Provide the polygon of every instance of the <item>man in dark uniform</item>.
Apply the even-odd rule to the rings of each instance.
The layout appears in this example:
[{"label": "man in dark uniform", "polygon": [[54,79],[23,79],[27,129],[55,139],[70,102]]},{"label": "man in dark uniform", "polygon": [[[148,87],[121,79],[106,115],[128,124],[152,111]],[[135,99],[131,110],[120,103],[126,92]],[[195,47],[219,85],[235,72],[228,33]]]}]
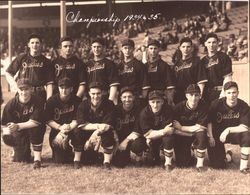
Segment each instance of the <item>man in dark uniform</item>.
[{"label": "man in dark uniform", "polygon": [[7,103],[4,109],[2,117],[3,133],[3,141],[8,145],[14,148],[14,153],[13,162],[29,162],[31,157],[30,144],[31,142],[34,153],[34,169],[41,168],[41,154],[44,135],[46,129],[43,121],[44,103],[42,99],[32,94],[32,87],[29,79],[22,79],[17,80],[17,84],[18,90],[16,96]]},{"label": "man in dark uniform", "polygon": [[[52,96],[53,88],[53,81],[54,79],[53,74],[53,70],[50,61],[46,57],[41,54],[42,42],[41,37],[35,34],[31,34],[28,39],[28,43],[29,53],[21,54],[17,57],[14,60],[6,70],[6,77],[13,91],[17,91],[17,85],[14,77],[18,72],[17,79],[24,78],[28,78],[32,86],[31,90],[36,94],[44,99],[44,102],[50,97]],[[46,86],[46,91],[44,90]]]},{"label": "man in dark uniform", "polygon": [[204,57],[202,58],[201,63],[203,67],[205,67],[208,79],[208,81],[204,90],[204,94],[203,96],[206,101],[211,102],[216,99],[223,97],[224,93],[223,92],[223,84],[229,81],[232,81],[232,62],[228,55],[220,51],[217,51],[218,47],[218,44],[219,40],[216,34],[212,33],[209,33],[206,37],[205,45],[207,49],[208,54]]},{"label": "man in dark uniform", "polygon": [[173,132],[174,128],[172,126],[173,115],[173,111],[171,107],[164,102],[164,95],[160,90],[150,91],[148,99],[149,99],[148,104],[140,113],[140,127],[144,136],[143,138],[139,138],[135,141],[135,145],[137,142],[141,142],[140,146],[143,146],[142,141],[146,142],[147,147],[144,148],[144,150],[148,150],[148,155],[152,156],[153,163],[158,164],[160,163],[160,147],[163,146],[165,159],[164,167],[167,171],[171,171],[173,168],[172,162],[173,154],[174,148],[173,150],[174,143],[173,136]]},{"label": "man in dark uniform", "polygon": [[124,58],[120,64],[118,66],[119,79],[120,83],[120,88],[127,86],[131,87],[134,91],[137,98],[146,98],[148,94],[148,91],[150,87],[148,83],[146,69],[143,63],[134,58],[134,53],[133,55],[135,45],[133,40],[127,39],[126,39],[122,41],[122,49],[121,49],[124,56]]},{"label": "man in dark uniform", "polygon": [[186,96],[187,100],[179,103],[174,107],[174,120],[173,125],[175,129],[175,155],[176,165],[182,167],[187,167],[192,165],[191,150],[191,146],[193,142],[196,150],[196,156],[197,160],[196,167],[197,171],[200,172],[204,171],[204,167],[203,164],[205,155],[207,139],[207,119],[208,107],[205,102],[200,99],[201,98],[200,89],[197,84],[192,84],[187,87],[186,92]]},{"label": "man in dark uniform", "polygon": [[110,60],[105,57],[104,48],[104,43],[103,39],[99,38],[97,38],[92,41],[92,45],[91,46],[94,57],[93,59],[89,60],[88,64],[87,62],[88,83],[97,82],[101,83],[103,86],[103,94],[110,98],[109,99],[115,103],[117,100],[117,87],[119,84],[118,79],[118,75],[116,65]]},{"label": "man in dark uniform", "polygon": [[240,145],[241,149],[240,171],[245,174],[250,173],[248,166],[248,162],[250,151],[250,134],[249,130],[250,122],[250,109],[247,103],[237,97],[239,93],[237,83],[230,81],[224,84],[224,89],[225,97],[220,99],[214,100],[211,105],[209,111],[208,117],[209,121],[208,128],[208,134],[210,147],[208,147],[208,153],[209,159],[213,168],[226,168],[226,163],[225,159],[226,157],[224,143],[228,143]]},{"label": "man in dark uniform", "polygon": [[174,100],[176,104],[186,99],[185,95],[185,91],[189,84],[197,84],[200,88],[201,92],[201,96],[203,96],[203,91],[205,84],[207,81],[206,71],[204,67],[201,64],[199,57],[194,54],[192,46],[192,41],[190,38],[184,37],[180,42],[179,51],[180,49],[181,53],[180,59],[176,60],[174,67],[176,79],[176,91]]},{"label": "man in dark uniform", "polygon": [[[77,139],[78,137],[78,145],[80,146],[84,143],[84,150],[93,150],[97,152],[101,144],[103,151],[104,162],[103,160],[103,167],[110,170],[110,163],[112,159],[112,154],[116,143],[115,142],[113,130],[115,125],[115,118],[114,111],[115,111],[113,102],[107,99],[102,93],[103,88],[101,84],[96,82],[92,82],[89,86],[89,94],[90,98],[84,101],[79,105],[77,113],[77,121],[79,129]],[[86,155],[84,158],[88,158]]]},{"label": "man in dark uniform", "polygon": [[[72,161],[72,149],[69,144],[70,141],[74,147],[75,140],[75,129],[77,128],[76,113],[81,100],[80,98],[76,96],[73,92],[73,82],[68,78],[66,77],[59,80],[58,85],[59,89],[59,93],[53,96],[47,101],[45,113],[46,113],[46,120],[48,125],[52,128],[50,133],[49,140],[50,145],[52,149],[52,155],[54,162],[59,163],[68,163]],[[59,147],[53,143],[54,140],[59,133],[61,133],[68,137],[67,146],[66,148]],[[74,164],[75,168],[79,168],[80,166],[79,162],[80,158],[79,152],[80,153],[82,148],[73,147],[75,155],[74,160],[76,163]]]},{"label": "man in dark uniform", "polygon": [[135,100],[135,96],[133,91],[132,88],[128,87],[123,87],[120,92],[121,104],[116,105],[116,110],[115,114],[116,118],[116,123],[115,130],[117,134],[119,142],[118,150],[116,152],[113,158],[113,160],[114,164],[120,167],[123,167],[127,165],[130,161],[130,151],[134,153],[136,164],[141,164],[142,160],[142,152],[144,151],[136,148],[138,147],[133,144],[136,139],[142,136],[139,126],[139,115],[141,110],[141,106],[138,101],[137,103]]},{"label": "man in dark uniform", "polygon": [[160,44],[157,40],[151,39],[148,43],[148,49],[147,47],[148,57],[148,61],[146,64],[147,71],[150,89],[151,90],[159,90],[163,91],[166,95],[167,98],[166,98],[169,105],[173,105],[174,85],[174,74],[167,63],[162,60],[159,54],[160,50]]},{"label": "man in dark uniform", "polygon": [[54,93],[58,93],[58,81],[63,78],[68,77],[66,78],[72,79],[71,80],[73,84],[73,93],[77,95],[77,96],[81,98],[84,96],[87,80],[87,75],[85,63],[84,65],[81,60],[76,57],[73,53],[73,39],[69,37],[63,37],[60,41],[60,56],[52,62],[53,68],[54,68],[55,86]]}]

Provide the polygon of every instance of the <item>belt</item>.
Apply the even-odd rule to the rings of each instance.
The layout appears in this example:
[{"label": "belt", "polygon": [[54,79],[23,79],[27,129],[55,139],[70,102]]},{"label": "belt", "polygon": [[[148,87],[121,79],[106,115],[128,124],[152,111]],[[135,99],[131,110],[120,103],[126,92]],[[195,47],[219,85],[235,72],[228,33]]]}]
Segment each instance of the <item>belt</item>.
[{"label": "belt", "polygon": [[33,91],[41,91],[45,90],[44,86],[39,86],[35,87],[31,87]]},{"label": "belt", "polygon": [[222,90],[223,86],[215,86],[214,85],[213,90],[220,91]]}]

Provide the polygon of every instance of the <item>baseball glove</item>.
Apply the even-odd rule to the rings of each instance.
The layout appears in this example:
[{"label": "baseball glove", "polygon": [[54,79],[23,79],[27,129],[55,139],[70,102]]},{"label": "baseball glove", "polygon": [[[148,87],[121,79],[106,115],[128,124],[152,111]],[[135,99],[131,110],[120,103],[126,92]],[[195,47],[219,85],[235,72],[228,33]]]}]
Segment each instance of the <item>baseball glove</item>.
[{"label": "baseball glove", "polygon": [[2,136],[3,141],[6,145],[11,146],[12,146],[12,147],[17,145],[16,140],[17,142],[16,138],[17,139],[19,133],[17,132],[19,131],[12,131],[8,128],[10,127],[3,127],[2,130],[3,131]]},{"label": "baseball glove", "polygon": [[61,150],[65,150],[69,149],[70,145],[69,144],[69,140],[68,135],[65,134],[61,132],[59,132],[52,142],[52,146],[56,148],[63,149]]}]

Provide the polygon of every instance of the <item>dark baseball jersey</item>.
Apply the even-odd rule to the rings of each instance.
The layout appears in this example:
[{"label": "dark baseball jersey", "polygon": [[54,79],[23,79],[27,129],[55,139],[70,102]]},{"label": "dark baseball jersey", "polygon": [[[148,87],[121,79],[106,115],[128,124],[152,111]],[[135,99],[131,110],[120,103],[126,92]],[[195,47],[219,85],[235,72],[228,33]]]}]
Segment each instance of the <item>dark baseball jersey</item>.
[{"label": "dark baseball jersey", "polygon": [[175,65],[174,67],[176,80],[176,86],[177,90],[185,91],[188,86],[188,85],[193,84],[201,83],[203,82],[207,82],[207,77],[205,68],[202,65],[201,67],[201,62],[199,58],[200,57],[192,57],[185,60],[180,59]]},{"label": "dark baseball jersey", "polygon": [[32,95],[30,100],[28,103],[24,104],[19,101],[18,93],[14,98],[9,101],[4,108],[2,118],[2,124],[5,125],[10,122],[18,123],[22,122],[26,122],[31,119],[33,121],[38,124],[42,124],[44,121],[44,109],[43,111],[44,105],[43,100],[38,97],[34,95]]},{"label": "dark baseball jersey", "polygon": [[98,82],[102,84],[103,86],[105,91],[108,91],[111,86],[114,86],[119,85],[118,76],[118,74],[116,66],[112,61],[106,58],[103,59],[98,61],[90,60],[87,64],[88,82],[89,83],[94,82]]},{"label": "dark baseball jersey", "polygon": [[174,106],[173,111],[174,109],[174,120],[175,120],[179,121],[182,126],[192,126],[197,124],[203,127],[207,128],[208,118],[207,120],[208,114],[208,106],[204,101],[200,100],[197,107],[193,110],[187,105],[187,101],[183,101]]},{"label": "dark baseball jersey", "polygon": [[76,120],[76,113],[81,100],[80,98],[73,94],[71,95],[70,99],[65,102],[62,101],[59,94],[57,94],[48,99],[48,100],[46,104],[46,111],[45,109],[46,117],[46,121],[48,121],[48,122],[52,120],[60,124],[68,124],[72,122],[72,120]]},{"label": "dark baseball jersey", "polygon": [[150,90],[163,90],[167,89],[174,88],[174,77],[173,73],[170,68],[168,64],[161,59],[160,59],[155,62],[151,63],[146,63],[146,65]]},{"label": "dark baseball jersey", "polygon": [[141,109],[141,106],[137,104],[136,103],[130,111],[125,111],[122,104],[118,104],[120,105],[117,105],[115,110],[116,124],[115,129],[118,135],[119,140],[120,142],[124,140],[130,133],[134,132],[141,133],[140,129],[139,128],[139,117]]},{"label": "dark baseball jersey", "polygon": [[150,88],[148,81],[146,69],[145,65],[141,62],[134,58],[130,61],[131,62],[125,63],[124,61],[119,64],[118,67],[118,71],[120,84],[120,88],[122,88],[126,86],[129,86],[130,87],[135,91],[136,95],[140,95],[142,93],[142,89],[146,89]]},{"label": "dark baseball jersey", "polygon": [[228,55],[225,54],[225,53],[218,51],[214,56],[210,57],[206,56],[202,58],[201,63],[203,67],[205,67],[208,78],[208,82],[207,85],[209,88],[213,88],[215,86],[222,86],[223,84],[224,76],[232,74],[232,62]]},{"label": "dark baseball jersey", "polygon": [[17,79],[24,78],[28,78],[31,83],[33,87],[38,87],[50,84],[52,84],[54,80],[53,71],[53,69],[51,63],[46,57],[42,55],[36,56],[34,57],[29,54],[21,54],[13,60],[9,67],[7,68],[6,72],[10,73],[14,77],[18,71]]},{"label": "dark baseball jersey", "polygon": [[85,63],[84,65],[81,60],[80,60],[75,56],[73,56],[68,59],[64,58],[61,56],[60,56],[52,62],[54,70],[55,78],[56,87],[57,85],[59,80],[66,77],[70,78],[73,84],[74,94],[76,94],[80,85],[85,85],[87,82],[87,76]]},{"label": "dark baseball jersey", "polygon": [[91,101],[88,99],[80,103],[80,104],[77,111],[77,123],[80,125],[86,125],[89,123],[104,123],[112,126],[113,128],[115,125],[115,107],[112,101],[111,101],[107,99],[103,99],[101,103],[98,108],[94,112],[91,108]]},{"label": "dark baseball jersey", "polygon": [[160,112],[156,114],[153,113],[150,106],[149,105],[147,106],[141,111],[140,116],[140,127],[142,131],[143,134],[147,133],[150,130],[160,130],[164,128],[167,125],[171,123],[172,123],[173,117],[173,111],[171,107],[166,104],[164,104]]},{"label": "dark baseball jersey", "polygon": [[213,132],[214,136],[219,135],[228,127],[232,127],[237,126],[241,124],[246,125],[248,128],[250,125],[250,109],[247,103],[240,99],[238,99],[237,105],[231,108],[226,103],[226,98],[222,98],[220,99],[214,100],[211,104],[209,111],[208,117],[209,123],[210,121],[213,125]]}]

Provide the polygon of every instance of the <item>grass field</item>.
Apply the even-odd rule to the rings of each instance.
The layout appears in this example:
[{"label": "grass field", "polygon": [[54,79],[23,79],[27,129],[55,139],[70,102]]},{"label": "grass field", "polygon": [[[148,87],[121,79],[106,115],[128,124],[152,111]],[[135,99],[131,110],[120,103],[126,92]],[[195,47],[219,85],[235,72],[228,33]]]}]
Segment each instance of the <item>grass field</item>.
[{"label": "grass field", "polygon": [[[146,167],[138,168],[131,166],[121,169],[113,167],[111,171],[104,170],[97,166],[84,166],[78,170],[74,170],[71,165],[57,165],[51,162],[51,152],[48,143],[48,132],[46,132],[43,153],[43,168],[40,170],[33,170],[32,164],[16,163],[11,163],[11,148],[5,145],[1,141],[1,194],[18,194],[22,193],[41,194],[74,194],[78,193],[111,194],[143,194],[147,193],[152,194],[250,194],[250,179],[249,175],[244,175],[240,173],[238,169],[239,165],[239,147],[228,145],[232,150],[234,154],[233,161],[229,166],[229,170],[214,170],[209,168],[205,173],[197,173],[193,168],[185,169],[176,168],[170,173],[165,172],[161,167]],[[207,165],[207,158],[205,162]]]}]

